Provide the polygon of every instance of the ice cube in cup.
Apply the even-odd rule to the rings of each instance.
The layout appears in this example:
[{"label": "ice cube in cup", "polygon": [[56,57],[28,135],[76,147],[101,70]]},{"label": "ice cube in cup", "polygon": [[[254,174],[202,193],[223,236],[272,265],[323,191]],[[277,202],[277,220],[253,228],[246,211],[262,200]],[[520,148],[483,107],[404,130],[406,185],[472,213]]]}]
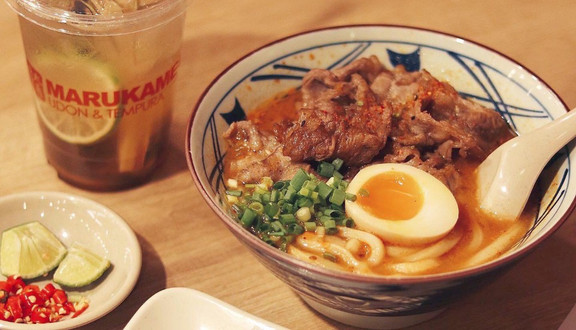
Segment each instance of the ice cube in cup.
[{"label": "ice cube in cup", "polygon": [[62,9],[80,14],[93,15],[116,15],[130,12],[149,7],[161,1],[162,0],[42,0],[41,3],[48,6]]}]

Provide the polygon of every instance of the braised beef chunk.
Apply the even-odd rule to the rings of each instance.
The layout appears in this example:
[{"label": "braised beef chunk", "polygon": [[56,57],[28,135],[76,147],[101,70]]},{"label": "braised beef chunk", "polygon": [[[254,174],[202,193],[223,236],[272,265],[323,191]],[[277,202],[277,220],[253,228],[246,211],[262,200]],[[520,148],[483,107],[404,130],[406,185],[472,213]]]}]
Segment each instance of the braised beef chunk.
[{"label": "braised beef chunk", "polygon": [[381,64],[370,59],[361,59],[335,71],[316,69],[309,72],[304,79],[302,87],[302,107],[299,111],[299,119],[288,129],[284,141],[283,153],[296,161],[318,161],[339,158],[349,165],[361,165],[369,163],[384,147],[390,130],[390,108],[386,102],[379,102],[376,96],[371,90],[368,81],[375,78],[383,69]]},{"label": "braised beef chunk", "polygon": [[308,171],[311,165],[294,162],[288,157],[283,155],[281,151],[281,146],[274,136],[268,136],[263,134],[249,121],[234,122],[225,133],[224,136],[228,144],[227,154],[226,159],[228,160],[226,164],[229,175],[243,182],[249,183],[260,182],[262,177],[271,177],[274,181],[291,179],[299,168],[303,168]]},{"label": "braised beef chunk", "polygon": [[454,164],[456,160],[469,158],[482,160],[499,145],[512,136],[507,124],[497,112],[461,97],[455,89],[447,83],[439,81],[426,71],[407,72],[401,66],[389,71],[374,57],[359,59],[341,68],[333,70],[313,69],[304,77],[301,89],[302,101],[298,111],[298,120],[277,126],[285,132],[276,132],[275,136],[266,136],[249,122],[240,122],[232,125],[226,135],[229,144],[230,164],[230,173],[237,173],[237,178],[245,182],[257,181],[263,176],[270,176],[274,179],[287,178],[298,168],[311,162],[340,158],[351,168],[346,177],[351,177],[361,167],[370,163],[383,162],[406,163],[422,169],[437,177],[454,190],[459,185],[459,174]]},{"label": "braised beef chunk", "polygon": [[457,187],[459,177],[453,165],[454,157],[483,159],[499,145],[510,137],[509,127],[497,112],[461,97],[453,87],[432,77],[428,71],[412,73],[405,72],[402,68],[397,68],[386,88],[377,89],[379,98],[390,100],[393,108],[393,119],[389,145],[383,158],[383,162],[405,162],[420,168],[436,176],[452,188]]}]

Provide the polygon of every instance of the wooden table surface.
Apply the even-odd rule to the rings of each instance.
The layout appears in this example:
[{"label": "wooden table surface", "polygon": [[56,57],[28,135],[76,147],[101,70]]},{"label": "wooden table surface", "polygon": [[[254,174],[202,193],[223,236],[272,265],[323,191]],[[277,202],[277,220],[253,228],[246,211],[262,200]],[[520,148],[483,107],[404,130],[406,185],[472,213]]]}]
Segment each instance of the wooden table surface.
[{"label": "wooden table surface", "polygon": [[[75,188],[59,180],[44,158],[41,137],[36,119],[16,14],[0,0],[0,196],[26,191],[43,190],[66,192],[90,198],[111,208],[121,215],[137,234],[143,253],[142,271],[134,290],[118,308],[85,328],[94,329],[121,329],[140,306],[155,293],[168,287],[188,287],[204,292],[255,315],[292,329],[346,328],[314,312],[290,289],[268,271],[233,237],[205,203],[195,187],[186,165],[184,145],[187,122],[193,106],[202,92],[217,74],[242,55],[273,40],[306,30],[337,25],[372,23],[417,26],[458,35],[496,49],[523,64],[551,86],[569,107],[576,107],[576,0],[533,1],[517,0],[492,0],[480,1],[446,0],[330,1],[292,0],[284,2],[259,0],[190,1],[184,36],[178,98],[171,130],[168,160],[149,183],[126,191],[107,193],[96,193]],[[576,302],[576,217],[571,217],[565,225],[531,254],[503,276],[480,291],[466,296],[435,319],[412,329],[558,329]]]}]

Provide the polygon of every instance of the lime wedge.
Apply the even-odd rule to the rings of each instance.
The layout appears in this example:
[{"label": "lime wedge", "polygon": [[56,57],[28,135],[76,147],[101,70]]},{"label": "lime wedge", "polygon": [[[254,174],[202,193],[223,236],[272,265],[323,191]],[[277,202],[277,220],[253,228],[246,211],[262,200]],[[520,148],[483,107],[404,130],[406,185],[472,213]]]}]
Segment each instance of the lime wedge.
[{"label": "lime wedge", "polygon": [[[44,100],[37,99],[37,108],[39,117],[46,127],[60,139],[73,144],[91,144],[100,140],[115,129],[115,123],[121,118],[108,110],[115,106],[106,106],[107,102],[114,104],[114,92],[120,90],[117,76],[108,65],[95,59],[78,55],[68,55],[51,51],[45,51],[31,58],[30,63],[42,77],[44,86]],[[104,102],[104,95],[106,95],[106,102]]]},{"label": "lime wedge", "polygon": [[68,249],[68,253],[66,256],[60,263],[54,274],[53,279],[58,284],[70,287],[79,287],[87,285],[95,281],[109,268],[110,264],[109,260],[98,255],[92,252],[85,247],[76,242]]},{"label": "lime wedge", "polygon": [[52,232],[39,222],[31,222],[5,230],[2,234],[0,250],[0,266],[2,274],[6,276],[15,275],[19,275],[24,279],[31,279],[46,274],[56,267],[65,256],[67,251],[65,247]]}]

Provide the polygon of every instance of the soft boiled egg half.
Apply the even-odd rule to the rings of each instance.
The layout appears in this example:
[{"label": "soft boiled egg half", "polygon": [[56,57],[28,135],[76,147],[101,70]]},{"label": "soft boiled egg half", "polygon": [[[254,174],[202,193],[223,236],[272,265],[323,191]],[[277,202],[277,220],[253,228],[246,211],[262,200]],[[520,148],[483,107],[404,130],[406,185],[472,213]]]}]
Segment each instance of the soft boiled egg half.
[{"label": "soft boiled egg half", "polygon": [[440,181],[430,174],[411,165],[386,163],[367,166],[359,171],[349,184],[346,192],[357,195],[355,201],[347,200],[345,206],[347,215],[352,218],[359,229],[371,232],[384,240],[393,244],[411,245],[428,243],[438,240],[450,232],[456,224],[459,214],[458,204],[452,192]]}]

